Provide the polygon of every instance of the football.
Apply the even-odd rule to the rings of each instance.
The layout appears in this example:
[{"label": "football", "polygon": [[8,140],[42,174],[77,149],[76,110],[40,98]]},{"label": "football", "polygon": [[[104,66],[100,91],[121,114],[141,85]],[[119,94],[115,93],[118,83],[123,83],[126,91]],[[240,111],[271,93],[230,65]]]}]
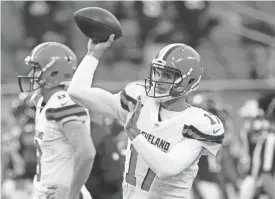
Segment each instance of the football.
[{"label": "football", "polygon": [[98,7],[89,7],[78,10],[74,14],[74,18],[77,25],[77,26],[83,34],[92,39],[96,43],[103,42],[107,41],[109,37],[111,34],[115,34],[115,40],[121,37],[122,35],[122,28],[120,23],[116,17],[113,14],[106,10]]}]

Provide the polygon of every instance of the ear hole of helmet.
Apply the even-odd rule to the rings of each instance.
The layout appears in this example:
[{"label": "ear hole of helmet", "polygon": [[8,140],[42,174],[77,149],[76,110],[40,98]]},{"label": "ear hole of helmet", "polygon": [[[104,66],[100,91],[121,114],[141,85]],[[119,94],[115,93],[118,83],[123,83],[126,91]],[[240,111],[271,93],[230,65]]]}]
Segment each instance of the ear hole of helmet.
[{"label": "ear hole of helmet", "polygon": [[57,76],[59,72],[58,71],[54,71],[51,73],[51,77],[53,77]]},{"label": "ear hole of helmet", "polygon": [[191,78],[188,82],[188,84],[192,84],[195,80],[195,78]]}]

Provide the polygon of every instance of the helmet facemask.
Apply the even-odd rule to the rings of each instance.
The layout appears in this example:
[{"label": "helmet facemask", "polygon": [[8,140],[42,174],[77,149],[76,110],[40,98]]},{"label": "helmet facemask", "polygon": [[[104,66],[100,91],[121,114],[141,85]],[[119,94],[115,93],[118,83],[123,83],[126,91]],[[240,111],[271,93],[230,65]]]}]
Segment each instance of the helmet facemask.
[{"label": "helmet facemask", "polygon": [[[166,66],[158,65],[160,64],[151,63],[150,68],[150,73],[149,77],[145,79],[145,87],[146,95],[150,97],[154,98],[158,101],[164,102],[181,96],[179,90],[181,87],[182,78],[181,71],[175,68],[173,68]],[[165,75],[169,75],[173,77],[167,78],[168,81],[164,81],[162,79],[164,78],[159,78],[160,74],[158,73],[162,73]]]},{"label": "helmet facemask", "polygon": [[19,87],[21,92],[31,92],[41,88],[44,86],[44,82],[41,78],[43,73],[43,71],[39,64],[40,63],[34,62],[29,60],[29,56],[25,59],[25,63],[30,66],[32,67],[26,76],[18,76],[18,81]]}]

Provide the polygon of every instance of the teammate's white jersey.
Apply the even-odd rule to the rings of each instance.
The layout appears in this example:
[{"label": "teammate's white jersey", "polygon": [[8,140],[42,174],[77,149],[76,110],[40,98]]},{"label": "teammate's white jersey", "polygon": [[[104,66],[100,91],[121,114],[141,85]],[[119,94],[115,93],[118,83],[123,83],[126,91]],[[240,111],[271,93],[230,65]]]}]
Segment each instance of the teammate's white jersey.
[{"label": "teammate's white jersey", "polygon": [[76,104],[71,100],[66,91],[60,90],[52,95],[45,105],[43,105],[43,97],[40,98],[37,104],[35,124],[35,134],[34,141],[37,148],[37,173],[34,179],[34,184],[36,195],[44,195],[46,191],[45,188],[49,185],[60,185],[69,187],[72,179],[74,164],[74,152],[72,147],[69,143],[63,130],[63,124],[71,120],[79,120],[85,123],[85,124],[90,130],[90,121],[89,112],[82,107]]},{"label": "teammate's white jersey", "polygon": [[[121,92],[107,99],[101,90],[94,88],[92,102],[94,106],[94,110],[117,118],[125,122],[129,109],[128,104],[130,101],[135,104],[138,96],[141,96],[141,101],[143,106],[137,124],[138,129],[141,131],[143,136],[153,145],[164,152],[167,153],[180,142],[184,140],[192,142],[195,139],[201,141],[202,153],[207,154],[209,153],[215,155],[220,147],[224,136],[224,128],[219,118],[199,108],[191,106],[184,111],[178,113],[166,111],[160,112],[161,122],[158,115],[160,108],[160,103],[153,99],[145,95],[144,88],[136,83],[131,83]],[[188,198],[193,181],[197,174],[199,157],[185,170],[176,176],[165,179],[158,178],[141,156],[136,151],[129,139],[126,155],[123,189],[123,199],[147,199],[162,198],[166,199],[179,198]],[[183,150],[178,153],[184,153]]]}]

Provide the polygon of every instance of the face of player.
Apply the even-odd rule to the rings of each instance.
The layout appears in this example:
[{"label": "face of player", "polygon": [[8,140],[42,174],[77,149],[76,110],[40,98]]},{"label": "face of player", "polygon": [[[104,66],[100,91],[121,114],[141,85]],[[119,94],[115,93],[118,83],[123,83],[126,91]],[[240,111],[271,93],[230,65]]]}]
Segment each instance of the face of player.
[{"label": "face of player", "polygon": [[154,67],[152,72],[152,77],[153,81],[157,81],[155,89],[156,89],[156,93],[161,94],[167,93],[170,89],[173,84],[178,76],[175,73],[175,72],[159,68]]}]

